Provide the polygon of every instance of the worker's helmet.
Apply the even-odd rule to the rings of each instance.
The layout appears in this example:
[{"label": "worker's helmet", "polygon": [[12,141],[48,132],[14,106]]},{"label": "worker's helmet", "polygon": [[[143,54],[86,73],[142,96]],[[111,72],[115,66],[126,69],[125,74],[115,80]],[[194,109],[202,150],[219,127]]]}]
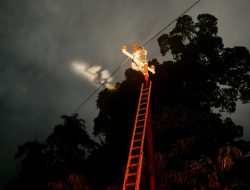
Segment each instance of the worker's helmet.
[{"label": "worker's helmet", "polygon": [[134,43],[133,42],[132,46],[133,51],[143,50],[142,49],[138,44]]}]

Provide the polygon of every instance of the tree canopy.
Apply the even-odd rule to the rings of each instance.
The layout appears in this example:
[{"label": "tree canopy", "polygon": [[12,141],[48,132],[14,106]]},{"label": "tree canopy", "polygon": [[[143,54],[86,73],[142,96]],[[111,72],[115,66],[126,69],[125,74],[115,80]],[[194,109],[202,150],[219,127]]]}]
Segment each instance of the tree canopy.
[{"label": "tree canopy", "polygon": [[176,86],[182,100],[188,99],[190,101],[193,97],[197,102],[191,102],[199,108],[210,110],[214,108],[218,108],[222,111],[226,111],[231,113],[235,111],[236,103],[239,100],[244,103],[248,103],[250,99],[249,97],[250,81],[249,77],[250,65],[249,66],[250,58],[249,51],[244,47],[223,48],[224,47],[221,37],[217,36],[218,31],[217,24],[217,20],[214,16],[207,14],[202,14],[197,17],[197,23],[194,23],[191,17],[187,15],[179,18],[175,27],[169,34],[163,34],[158,40],[162,55],[170,52],[173,56],[173,61],[165,63],[165,67],[171,67],[169,68],[163,69],[159,66],[159,76],[163,71],[162,75],[168,77],[170,71],[172,76],[173,74],[171,84]]},{"label": "tree canopy", "polygon": [[[91,151],[99,146],[95,141],[91,140],[86,131],[84,120],[77,118],[77,115],[70,116],[62,115],[63,123],[54,127],[54,131],[47,139],[45,143],[41,143],[36,140],[28,142],[18,147],[18,151],[14,157],[20,161],[20,167],[18,167],[18,173],[17,178],[7,183],[5,189],[11,190],[18,189],[24,189],[28,190],[39,189],[43,190],[48,189],[73,189],[76,185],[79,187],[84,187],[87,185],[84,177],[82,176],[86,175],[86,151]],[[78,184],[74,181],[82,182]]]},{"label": "tree canopy", "polygon": [[[250,66],[250,54],[246,47],[225,48],[221,37],[218,36],[217,18],[208,14],[202,14],[197,17],[197,23],[188,15],[180,17],[172,31],[159,37],[158,41],[162,55],[170,54],[173,58],[162,63],[158,63],[156,59],[150,60],[149,65],[154,64],[156,68],[156,75],[150,76],[153,86],[151,100],[154,134],[154,144],[157,172],[157,187],[164,189],[181,189],[204,188],[211,189],[228,188],[236,183],[232,178],[233,167],[248,153],[249,143],[239,139],[243,136],[243,127],[235,124],[230,118],[222,118],[221,113],[225,112],[232,113],[236,111],[236,102],[249,103],[250,80],[249,76]],[[112,151],[108,153],[114,155],[114,160],[119,159],[118,150],[122,149],[128,153],[128,147],[132,132],[133,120],[135,116],[136,106],[139,96],[140,85],[144,77],[138,72],[128,69],[125,74],[126,80],[116,85],[115,89],[106,89],[99,94],[97,105],[100,110],[99,114],[95,121],[94,133],[105,137],[105,142]],[[245,174],[237,183],[244,183],[248,179]],[[127,164],[122,153],[119,158],[123,161],[121,168]],[[122,176],[121,170],[116,174],[116,176]],[[224,175],[225,171],[231,174]]]}]

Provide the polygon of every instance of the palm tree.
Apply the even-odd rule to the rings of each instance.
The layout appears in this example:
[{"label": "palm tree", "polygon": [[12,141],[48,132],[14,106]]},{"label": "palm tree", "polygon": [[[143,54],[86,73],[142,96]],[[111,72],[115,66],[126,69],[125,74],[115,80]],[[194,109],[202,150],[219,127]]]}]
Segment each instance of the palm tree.
[{"label": "palm tree", "polygon": [[[72,180],[78,176],[79,179],[82,179],[82,175],[86,170],[86,151],[92,151],[100,145],[93,140],[92,141],[87,133],[84,120],[77,118],[77,114],[70,116],[62,115],[63,123],[54,127],[54,131],[47,139],[47,144],[48,150],[47,150],[50,163],[51,175],[49,177],[50,181],[49,183],[51,188],[53,189],[61,187],[62,188],[68,188],[68,186],[72,187]],[[79,172],[79,175],[74,174]]]},{"label": "palm tree", "polygon": [[217,162],[218,171],[227,171],[231,169],[236,159],[237,160],[241,160],[243,159],[243,155],[240,149],[229,145],[228,146],[220,148],[218,157]]}]

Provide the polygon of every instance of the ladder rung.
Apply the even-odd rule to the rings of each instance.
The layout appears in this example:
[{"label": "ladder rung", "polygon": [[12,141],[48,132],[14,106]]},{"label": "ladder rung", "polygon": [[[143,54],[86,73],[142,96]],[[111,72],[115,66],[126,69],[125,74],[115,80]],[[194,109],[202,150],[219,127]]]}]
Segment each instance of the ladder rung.
[{"label": "ladder rung", "polygon": [[141,155],[134,155],[130,157],[132,158],[131,159],[139,157]]},{"label": "ladder rung", "polygon": [[136,184],[134,183],[127,183],[124,185],[129,186],[134,186]]},{"label": "ladder rung", "polygon": [[144,125],[140,125],[135,127],[138,128],[136,129],[144,127]]},{"label": "ladder rung", "polygon": [[138,164],[130,164],[129,167],[134,167],[140,165]]},{"label": "ladder rung", "polygon": [[145,119],[141,119],[136,121],[138,122],[136,123],[140,122],[145,121]]},{"label": "ladder rung", "polygon": [[145,89],[142,90],[144,91],[149,90],[149,88],[145,88]]},{"label": "ladder rung", "polygon": [[146,113],[141,113],[143,114],[138,114],[138,118],[140,116],[145,116]]},{"label": "ladder rung", "polygon": [[143,105],[148,103],[146,102],[142,102],[144,103],[140,103],[140,105]]},{"label": "ladder rung", "polygon": [[142,114],[146,114],[146,110],[139,110],[138,114],[139,113]]},{"label": "ladder rung", "polygon": [[139,111],[142,110],[146,110],[146,108],[143,108],[139,109]]},{"label": "ladder rung", "polygon": [[129,173],[128,176],[133,176],[137,175],[137,173]]},{"label": "ladder rung", "polygon": [[143,100],[148,99],[148,97],[147,97],[143,98],[140,99]]},{"label": "ladder rung", "polygon": [[147,103],[149,101],[145,99],[146,100],[142,100],[140,101],[140,105],[143,104]]},{"label": "ladder rung", "polygon": [[137,139],[132,142],[138,142],[142,140],[143,139]]},{"label": "ladder rung", "polygon": [[133,150],[136,149],[140,149],[142,147],[138,146],[140,147],[136,147],[132,148]]},{"label": "ladder rung", "polygon": [[144,133],[142,132],[137,132],[139,133],[135,133],[135,135],[139,135]]}]

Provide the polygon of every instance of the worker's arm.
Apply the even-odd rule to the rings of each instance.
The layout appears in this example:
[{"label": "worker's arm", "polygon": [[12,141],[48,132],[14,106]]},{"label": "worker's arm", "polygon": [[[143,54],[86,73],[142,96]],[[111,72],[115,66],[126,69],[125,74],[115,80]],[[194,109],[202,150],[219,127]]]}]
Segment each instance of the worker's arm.
[{"label": "worker's arm", "polygon": [[133,55],[129,53],[126,49],[122,49],[122,53],[128,56],[129,58],[133,59]]},{"label": "worker's arm", "polygon": [[148,71],[149,71],[153,74],[155,74],[155,70],[149,67],[148,66]]}]

